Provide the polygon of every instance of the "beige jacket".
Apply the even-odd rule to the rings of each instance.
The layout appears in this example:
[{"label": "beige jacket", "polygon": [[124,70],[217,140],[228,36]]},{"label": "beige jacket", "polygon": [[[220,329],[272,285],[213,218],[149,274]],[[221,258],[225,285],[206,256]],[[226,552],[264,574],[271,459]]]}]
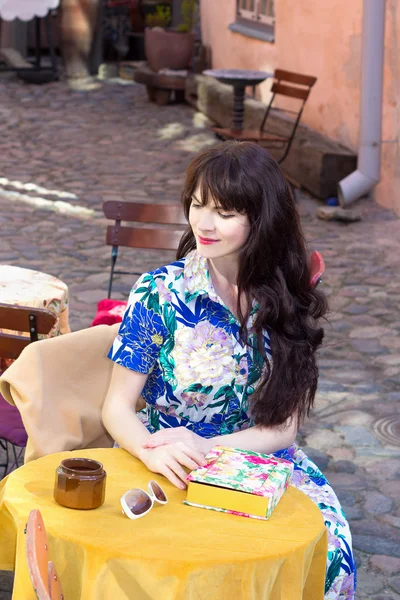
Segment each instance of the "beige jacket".
[{"label": "beige jacket", "polygon": [[25,456],[25,462],[59,451],[96,447],[112,447],[113,441],[102,424],[101,411],[109,385],[113,364],[106,356],[119,329],[119,324],[110,326],[101,325],[53,338],[35,342],[26,347],[19,357],[5,372],[0,379],[0,392],[10,404],[15,404],[19,410],[29,438]]}]

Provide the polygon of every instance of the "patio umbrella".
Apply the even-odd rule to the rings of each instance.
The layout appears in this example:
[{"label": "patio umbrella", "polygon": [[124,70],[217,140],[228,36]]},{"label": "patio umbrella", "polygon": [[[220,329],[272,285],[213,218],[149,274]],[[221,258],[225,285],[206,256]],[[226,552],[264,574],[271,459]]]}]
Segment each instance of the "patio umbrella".
[{"label": "patio umbrella", "polygon": [[10,21],[16,18],[18,18],[24,21],[28,21],[35,17],[44,17],[50,9],[54,9],[58,7],[60,0],[0,0],[0,18],[6,21]]}]

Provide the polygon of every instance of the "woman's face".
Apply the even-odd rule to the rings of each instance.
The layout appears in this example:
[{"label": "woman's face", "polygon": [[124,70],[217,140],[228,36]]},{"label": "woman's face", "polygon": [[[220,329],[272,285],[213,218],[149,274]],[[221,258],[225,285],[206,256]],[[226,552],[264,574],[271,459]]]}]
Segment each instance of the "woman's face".
[{"label": "woman's face", "polygon": [[208,204],[204,206],[200,203],[200,188],[193,195],[189,213],[189,221],[195,237],[199,254],[209,259],[215,259],[225,257],[230,257],[237,259],[239,251],[245,243],[248,237],[250,230],[250,225],[247,215],[238,213],[234,211],[226,211],[219,207],[214,200],[210,198]]}]

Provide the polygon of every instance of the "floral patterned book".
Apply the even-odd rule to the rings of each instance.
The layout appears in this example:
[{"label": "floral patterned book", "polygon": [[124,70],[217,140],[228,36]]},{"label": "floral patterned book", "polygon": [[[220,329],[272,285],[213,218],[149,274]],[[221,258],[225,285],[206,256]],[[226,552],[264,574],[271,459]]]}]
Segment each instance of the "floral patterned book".
[{"label": "floral patterned book", "polygon": [[260,519],[268,519],[291,481],[293,473],[293,464],[289,461],[265,454],[220,446],[215,446],[206,456],[207,464],[191,472],[187,478],[188,483],[187,496],[184,504]]}]

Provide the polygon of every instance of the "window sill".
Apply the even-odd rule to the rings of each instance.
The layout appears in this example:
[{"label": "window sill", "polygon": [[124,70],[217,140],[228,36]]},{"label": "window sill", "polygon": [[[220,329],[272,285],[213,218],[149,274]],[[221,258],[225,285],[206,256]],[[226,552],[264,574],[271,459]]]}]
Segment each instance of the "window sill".
[{"label": "window sill", "polygon": [[267,42],[274,43],[275,39],[275,35],[274,28],[266,26],[262,27],[258,27],[250,22],[248,24],[246,23],[236,21],[228,25],[229,30],[235,33],[239,33],[245,36]]}]

